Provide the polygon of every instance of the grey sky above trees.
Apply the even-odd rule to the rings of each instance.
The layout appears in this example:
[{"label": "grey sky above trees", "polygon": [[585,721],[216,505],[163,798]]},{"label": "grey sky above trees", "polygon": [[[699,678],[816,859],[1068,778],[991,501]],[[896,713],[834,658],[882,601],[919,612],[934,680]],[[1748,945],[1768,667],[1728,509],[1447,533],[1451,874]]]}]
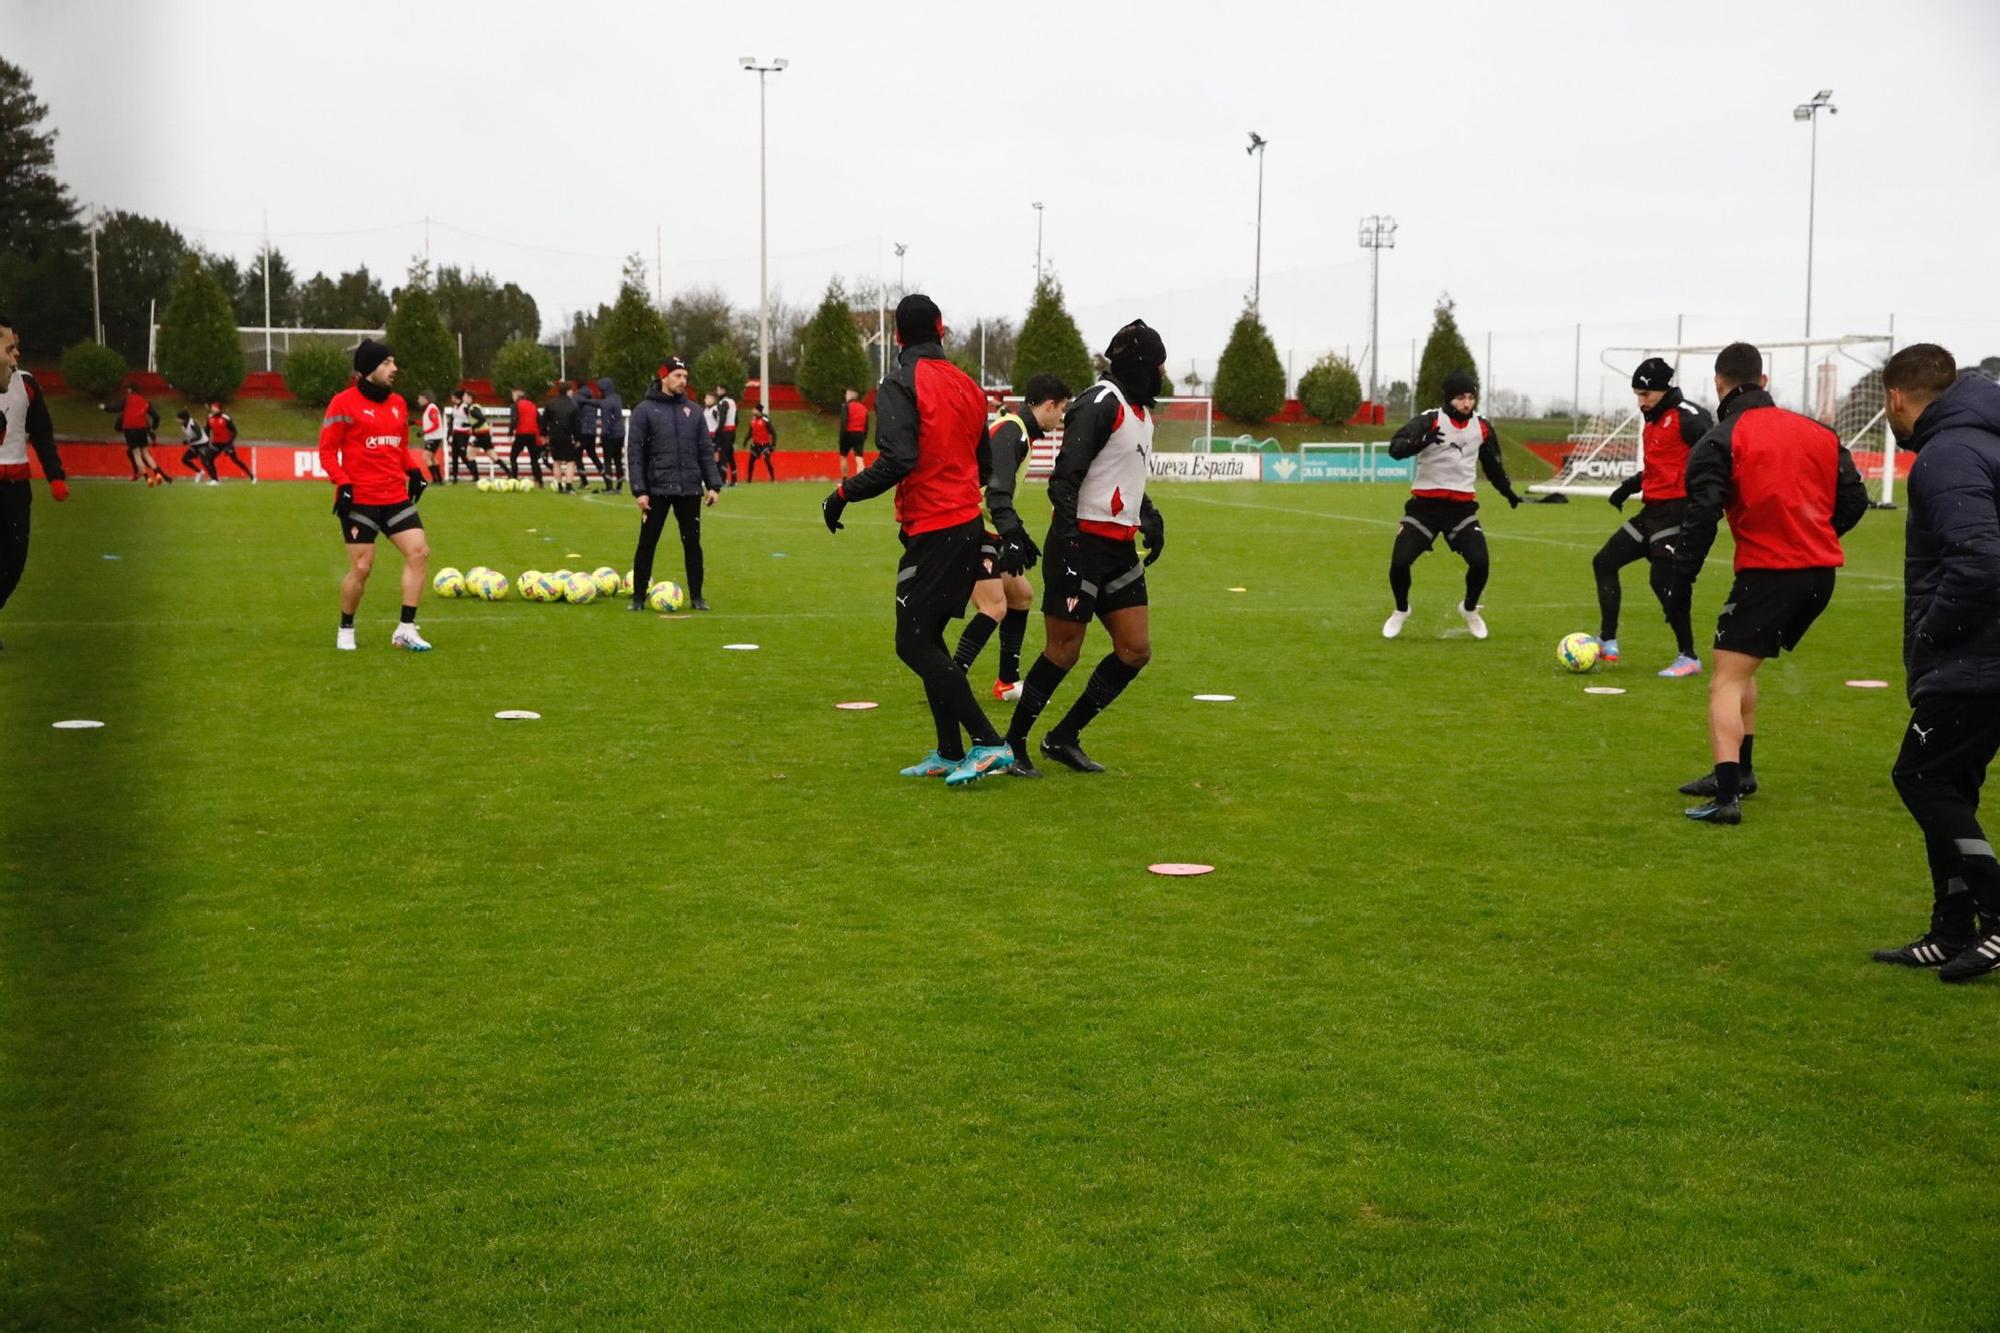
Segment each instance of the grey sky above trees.
[{"label": "grey sky above trees", "polygon": [[[1383,380],[1407,377],[1407,346],[1448,291],[1476,356],[1486,330],[1499,330],[1495,386],[1567,394],[1572,323],[1584,320],[1586,381],[1604,342],[1666,339],[1683,312],[1692,338],[1797,336],[1804,296],[1807,135],[1790,107],[1830,87],[1841,114],[1820,123],[1815,332],[1874,331],[1895,311],[1901,337],[1938,337],[1970,360],[1999,351],[2000,85],[2000,6],[1985,0],[1687,2],[1671,5],[1412,3],[1390,6],[1168,3],[1145,7],[1040,3],[932,10],[923,24],[892,22],[877,6],[739,3],[680,21],[642,0],[581,4],[354,1],[334,8],[216,0],[0,0],[0,47],[26,68],[52,112],[59,172],[80,200],[165,220],[206,249],[252,261],[264,213],[295,274],[368,269],[398,281],[429,230],[432,262],[502,274],[535,297],[546,333],[614,298],[622,259],[636,250],[652,265],[659,225],[666,293],[710,285],[754,309],[757,272],[757,83],[736,57],[781,54],[793,65],[769,81],[772,282],[807,307],[830,278],[897,281],[891,242],[907,242],[909,286],[930,289],[951,320],[1022,316],[1033,285],[1036,199],[1045,203],[1044,250],[1092,347],[1133,315],[1162,327],[1179,378],[1193,359],[1210,371],[1253,280],[1255,163],[1243,153],[1249,129],[1267,137],[1263,314],[1296,375],[1325,350],[1361,352],[1368,332],[1367,259],[1354,240],[1361,214],[1393,212],[1402,228],[1382,267]],[[1030,38],[1052,52],[1039,83]]]}]

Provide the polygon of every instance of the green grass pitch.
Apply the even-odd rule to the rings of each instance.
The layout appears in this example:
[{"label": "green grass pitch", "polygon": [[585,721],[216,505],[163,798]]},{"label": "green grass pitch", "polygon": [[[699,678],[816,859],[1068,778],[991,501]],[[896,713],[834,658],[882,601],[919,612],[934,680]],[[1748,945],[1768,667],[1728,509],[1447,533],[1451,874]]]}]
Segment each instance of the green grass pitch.
[{"label": "green grass pitch", "polygon": [[[385,547],[353,655],[332,650],[341,554],[324,486],[140,487],[82,483],[66,507],[38,495],[28,580],[0,619],[7,799],[0,867],[0,1325],[193,1327],[1939,1327],[1991,1326],[2000,1100],[1991,984],[1955,989],[1866,959],[1921,929],[1929,900],[1919,842],[1885,776],[1906,717],[1899,676],[1901,515],[1866,517],[1831,607],[1802,650],[1764,672],[1758,794],[1738,830],[1686,825],[1674,786],[1706,768],[1701,683],[1655,680],[1672,649],[1638,567],[1627,572],[1625,665],[1578,679],[1555,667],[1558,637],[1597,626],[1588,559],[1617,521],[1600,501],[1485,511],[1494,556],[1486,643],[1469,641],[1452,613],[1462,568],[1442,549],[1420,563],[1406,637],[1379,638],[1397,493],[1379,488],[1184,485],[1159,491],[1170,545],[1151,573],[1155,662],[1087,737],[1109,773],[945,788],[895,775],[930,745],[918,691],[890,648],[893,534],[887,501],[854,507],[838,539],[818,523],[819,486],[737,487],[708,518],[710,616],[425,599],[426,656],[390,652],[397,560]],[[434,567],[628,567],[633,515],[624,497],[484,496],[462,487],[426,497]],[[1727,546],[1697,593],[1698,624],[1713,624]],[[1199,880],[1152,878],[1150,861],[1214,863]],[[681,577],[671,532],[658,574]]]}]

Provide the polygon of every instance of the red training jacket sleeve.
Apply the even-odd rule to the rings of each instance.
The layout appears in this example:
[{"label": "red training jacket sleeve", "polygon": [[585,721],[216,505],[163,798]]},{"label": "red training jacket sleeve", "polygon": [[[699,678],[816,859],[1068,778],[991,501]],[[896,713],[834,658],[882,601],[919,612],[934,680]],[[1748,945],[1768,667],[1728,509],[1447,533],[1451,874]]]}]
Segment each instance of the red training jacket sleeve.
[{"label": "red training jacket sleeve", "polygon": [[342,464],[342,446],[347,432],[353,423],[349,404],[344,393],[329,401],[323,421],[320,436],[320,463],[329,480],[337,487],[351,485],[352,481]]}]

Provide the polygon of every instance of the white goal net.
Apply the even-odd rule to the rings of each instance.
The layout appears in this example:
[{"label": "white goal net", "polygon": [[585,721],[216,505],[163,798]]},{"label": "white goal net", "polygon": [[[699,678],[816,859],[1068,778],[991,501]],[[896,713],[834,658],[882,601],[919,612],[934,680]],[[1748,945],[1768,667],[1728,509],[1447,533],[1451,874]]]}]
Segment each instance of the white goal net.
[{"label": "white goal net", "polygon": [[[1836,430],[1881,506],[1893,505],[1898,459],[1886,417],[1880,371],[1894,345],[1888,336],[1857,336],[1759,344],[1770,372],[1776,351],[1810,349],[1813,355],[1811,414]],[[1589,419],[1568,437],[1568,448],[1555,479],[1530,486],[1534,492],[1605,496],[1643,468],[1643,419],[1635,406],[1623,413]],[[1655,355],[1671,361],[1678,369],[1677,381],[1687,398],[1715,409],[1711,365],[1720,345],[1606,348],[1601,356],[1606,367],[1625,375],[1642,359]]]}]

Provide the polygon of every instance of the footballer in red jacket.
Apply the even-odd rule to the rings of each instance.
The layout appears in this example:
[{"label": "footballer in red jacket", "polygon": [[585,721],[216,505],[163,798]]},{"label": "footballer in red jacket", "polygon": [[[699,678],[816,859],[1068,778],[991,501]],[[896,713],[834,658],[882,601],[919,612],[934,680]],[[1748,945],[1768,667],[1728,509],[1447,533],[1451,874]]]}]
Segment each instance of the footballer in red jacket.
[{"label": "footballer in red jacket", "polygon": [[357,381],[328,402],[320,436],[320,464],[336,490],[333,512],[339,522],[350,561],[339,592],[341,617],[336,646],[340,650],[356,649],[354,620],[372,570],[377,538],[386,535],[404,556],[401,615],[391,645],[418,653],[430,649],[416,626],[416,610],[425,583],[428,549],[417,503],[426,485],[420,459],[408,448],[409,420],[406,400],[391,390],[398,368],[389,347],[365,338],[353,354]]}]

